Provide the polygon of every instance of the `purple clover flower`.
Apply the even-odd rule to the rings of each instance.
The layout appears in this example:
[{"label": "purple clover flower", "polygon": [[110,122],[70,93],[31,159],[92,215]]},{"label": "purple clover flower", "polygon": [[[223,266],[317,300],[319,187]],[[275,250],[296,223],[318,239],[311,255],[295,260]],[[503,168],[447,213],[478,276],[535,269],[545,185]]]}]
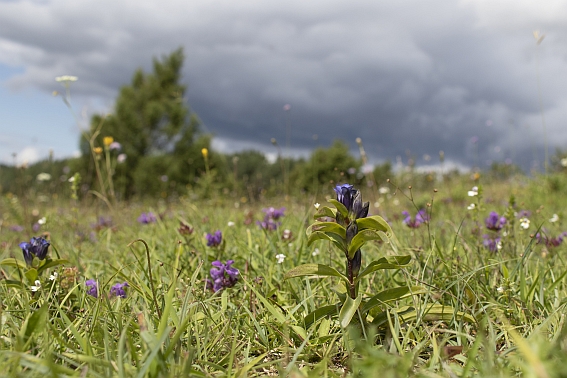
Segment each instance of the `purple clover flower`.
[{"label": "purple clover flower", "polygon": [[146,212],[148,213],[142,213],[137,219],[138,222],[142,224],[145,224],[154,223],[157,221],[157,217],[151,212]]},{"label": "purple clover flower", "polygon": [[499,216],[498,212],[492,211],[489,215],[485,220],[485,224],[487,229],[494,231],[499,231],[503,228],[507,221],[507,219],[503,216]]},{"label": "purple clover flower", "polygon": [[85,282],[87,289],[86,293],[91,296],[98,298],[98,283],[97,281],[93,279],[90,279]]},{"label": "purple clover flower", "polygon": [[224,288],[233,287],[236,283],[238,279],[239,274],[239,270],[231,266],[235,262],[232,260],[227,260],[226,264],[224,264],[218,260],[212,262],[213,268],[210,269],[210,273],[211,279],[206,280],[208,288],[216,292]]},{"label": "purple clover flower", "polygon": [[114,296],[122,298],[126,298],[126,292],[124,288],[129,286],[130,285],[126,282],[122,282],[124,283],[118,283],[112,286],[110,290],[110,294]]},{"label": "purple clover flower", "polygon": [[49,245],[50,247],[50,242],[41,237],[32,237],[30,242],[23,242],[18,245],[22,250],[25,262],[29,267],[33,261],[33,257],[36,256],[40,260],[44,260],[47,255]]},{"label": "purple clover flower", "polygon": [[417,228],[421,226],[421,224],[425,223],[429,221],[429,216],[423,208],[416,213],[415,218],[412,218],[408,211],[403,211],[402,213],[405,217],[403,221],[404,224],[411,228]]},{"label": "purple clover flower", "polygon": [[490,236],[486,234],[484,235],[483,236],[483,245],[491,252],[497,252],[502,247],[501,243],[501,239],[499,236],[493,237]]},{"label": "purple clover flower", "polygon": [[222,242],[222,233],[220,230],[216,230],[214,234],[207,233],[206,238],[207,242],[207,246],[212,247],[218,247]]}]

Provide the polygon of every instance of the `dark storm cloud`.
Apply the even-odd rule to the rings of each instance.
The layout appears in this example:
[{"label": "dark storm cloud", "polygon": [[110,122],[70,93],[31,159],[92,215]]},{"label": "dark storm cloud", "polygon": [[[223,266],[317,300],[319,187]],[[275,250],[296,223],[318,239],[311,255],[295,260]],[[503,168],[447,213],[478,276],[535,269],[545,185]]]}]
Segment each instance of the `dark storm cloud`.
[{"label": "dark storm cloud", "polygon": [[[354,138],[361,137],[373,161],[411,157],[436,156],[441,149],[452,162],[467,166],[512,158],[528,168],[534,158],[533,150],[543,152],[543,138],[537,82],[539,76],[548,137],[551,146],[567,144],[567,131],[562,125],[567,94],[565,20],[560,9],[547,11],[532,7],[529,1],[495,5],[489,2],[419,1],[398,3],[311,1],[289,1],[281,4],[259,1],[241,2],[215,1],[192,4],[182,1],[168,1],[158,7],[152,2],[89,1],[81,3],[23,1],[3,4],[0,14],[0,62],[26,68],[26,72],[10,80],[13,87],[33,85],[49,91],[56,89],[52,77],[68,73],[81,77],[72,90],[84,98],[95,95],[110,105],[120,86],[128,82],[135,68],[151,69],[151,56],[162,56],[183,45],[187,57],[184,70],[189,104],[204,122],[205,129],[218,137],[225,151],[248,146],[272,152],[270,138],[275,137],[280,145],[286,145],[286,127],[291,127],[291,145],[296,153],[327,144],[340,137],[354,147]],[[536,28],[543,28],[548,36],[538,48],[531,32]],[[282,109],[286,103],[292,104],[289,113]]]}]

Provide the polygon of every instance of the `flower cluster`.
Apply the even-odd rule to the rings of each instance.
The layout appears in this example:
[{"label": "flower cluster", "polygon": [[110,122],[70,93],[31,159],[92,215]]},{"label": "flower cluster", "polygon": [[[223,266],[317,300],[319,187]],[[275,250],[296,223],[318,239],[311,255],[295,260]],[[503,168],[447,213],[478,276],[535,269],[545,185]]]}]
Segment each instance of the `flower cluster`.
[{"label": "flower cluster", "polygon": [[498,212],[492,211],[489,215],[485,220],[485,224],[486,228],[492,231],[500,231],[505,225],[507,221],[507,219],[503,216],[499,216]]},{"label": "flower cluster", "polygon": [[150,212],[146,212],[148,213],[142,213],[137,219],[138,222],[142,224],[146,224],[153,223],[157,222],[157,218],[154,213]]},{"label": "flower cluster", "polygon": [[208,288],[216,292],[222,289],[232,287],[238,282],[239,270],[231,266],[234,262],[233,260],[229,260],[224,264],[218,260],[212,262],[213,268],[210,269],[210,273],[211,279],[206,280]]},{"label": "flower cluster", "polygon": [[265,208],[262,210],[265,214],[263,221],[258,221],[256,222],[260,228],[270,231],[275,231],[279,226],[282,222],[277,222],[280,218],[284,216],[285,206],[279,209],[275,209],[273,206],[269,208]]},{"label": "flower cluster", "polygon": [[41,237],[32,237],[30,242],[23,242],[18,245],[22,250],[25,262],[29,266],[31,266],[33,261],[34,256],[40,260],[44,260],[47,255],[49,245],[50,247],[50,242]]},{"label": "flower cluster", "polygon": [[426,209],[421,209],[416,213],[415,218],[412,218],[408,211],[403,211],[402,214],[403,214],[405,218],[404,217],[403,223],[407,226],[411,228],[417,228],[421,226],[421,224],[425,223],[429,221],[429,216],[425,210]]},{"label": "flower cluster", "polygon": [[483,244],[490,252],[494,252],[498,251],[503,248],[500,232],[504,227],[507,223],[507,219],[504,215],[500,216],[496,211],[491,211],[489,215],[485,220],[485,227],[492,233],[483,235]]},{"label": "flower cluster", "polygon": [[216,230],[214,234],[207,233],[205,237],[207,241],[207,246],[212,247],[217,247],[221,245],[222,241],[222,233],[220,230]]},{"label": "flower cluster", "polygon": [[566,237],[567,236],[567,232],[563,232],[557,236],[555,237],[551,237],[547,235],[548,234],[542,232],[538,232],[535,236],[536,239],[538,243],[542,243],[546,245],[548,247],[556,247],[562,244],[564,237]]},{"label": "flower cluster", "polygon": [[[334,190],[337,196],[337,201],[344,205],[347,211],[347,217],[343,216],[340,211],[337,211],[336,216],[336,222],[345,227],[346,227],[346,241],[348,246],[359,231],[356,221],[354,220],[367,217],[369,209],[369,202],[362,203],[360,191],[354,188],[353,185],[347,184],[342,185],[337,185]],[[347,254],[347,271],[349,275],[349,279],[358,275],[361,266],[362,260],[361,250],[359,248],[350,259]]]},{"label": "flower cluster", "polygon": [[[126,292],[125,288],[130,286],[126,281],[122,283],[118,283],[112,286],[110,290],[110,295],[115,297],[126,298]],[[88,279],[85,283],[87,289],[86,291],[87,295],[89,295],[93,297],[98,298],[99,294],[98,287],[98,282],[93,279]]]}]

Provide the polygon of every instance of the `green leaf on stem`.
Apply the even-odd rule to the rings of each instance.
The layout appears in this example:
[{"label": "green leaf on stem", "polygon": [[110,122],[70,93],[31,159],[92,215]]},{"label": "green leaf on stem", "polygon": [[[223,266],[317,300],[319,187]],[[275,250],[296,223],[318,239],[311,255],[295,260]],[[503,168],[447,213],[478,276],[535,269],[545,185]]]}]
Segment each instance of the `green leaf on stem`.
[{"label": "green leaf on stem", "polygon": [[309,328],[319,320],[327,316],[334,316],[338,314],[341,304],[342,303],[336,303],[338,304],[329,305],[321,307],[313,311],[307,315],[304,319],[304,323],[305,329]]},{"label": "green leaf on stem", "polygon": [[392,288],[382,291],[371,298],[366,302],[362,308],[362,312],[365,313],[369,311],[373,308],[381,304],[396,300],[399,300],[410,296],[427,293],[428,291],[425,287],[419,286],[414,286],[410,287],[406,286]]},{"label": "green leaf on stem", "polygon": [[344,218],[348,217],[348,210],[342,203],[335,199],[331,199],[327,201],[332,204],[336,207],[337,211],[339,211]]},{"label": "green leaf on stem", "polygon": [[332,242],[334,244],[341,250],[346,252],[346,247],[344,239],[342,239],[338,234],[330,233],[318,232],[314,232],[309,235],[307,246],[311,245],[314,241],[319,240],[328,240]]},{"label": "green leaf on stem", "polygon": [[376,215],[364,218],[360,218],[356,220],[359,232],[368,229],[377,231],[381,231],[385,233],[389,240],[390,244],[397,254],[397,247],[399,243],[392,230],[390,226],[382,217]]},{"label": "green leaf on stem", "polygon": [[332,209],[326,206],[324,206],[319,208],[316,212],[313,217],[315,219],[326,217],[329,217],[335,219],[337,210],[336,209]]},{"label": "green leaf on stem", "polygon": [[26,268],[26,264],[24,261],[15,259],[16,258],[7,258],[1,261],[0,260],[0,265],[16,267],[18,267],[22,269],[24,269]]},{"label": "green leaf on stem", "polygon": [[332,276],[340,278],[349,285],[349,282],[347,277],[340,273],[335,269],[329,266],[322,264],[304,264],[291,269],[284,274],[284,280],[291,278],[307,276]]},{"label": "green leaf on stem", "polygon": [[350,297],[348,295],[339,313],[339,321],[342,328],[346,328],[350,323],[356,312],[362,300],[362,296],[360,293],[355,300]]},{"label": "green leaf on stem", "polygon": [[345,240],[346,236],[346,229],[342,226],[335,222],[315,222],[307,228],[306,234],[309,236],[313,233],[316,232],[333,233],[338,235]]},{"label": "green leaf on stem", "polygon": [[68,264],[69,262],[68,260],[64,259],[58,259],[54,260],[51,260],[42,265],[38,268],[38,274],[40,274],[45,270],[49,268],[55,267],[61,265]]},{"label": "green leaf on stem", "polygon": [[371,229],[364,229],[366,230],[359,231],[354,237],[351,242],[349,246],[348,253],[349,259],[352,259],[357,250],[361,248],[367,241],[376,240],[381,240],[387,243],[390,241],[387,236],[384,232],[380,231],[376,231]]},{"label": "green leaf on stem", "polygon": [[355,283],[365,276],[375,271],[385,269],[400,269],[408,266],[412,256],[406,255],[403,256],[391,256],[383,257],[378,260],[371,262],[366,268],[361,271],[355,279]]}]

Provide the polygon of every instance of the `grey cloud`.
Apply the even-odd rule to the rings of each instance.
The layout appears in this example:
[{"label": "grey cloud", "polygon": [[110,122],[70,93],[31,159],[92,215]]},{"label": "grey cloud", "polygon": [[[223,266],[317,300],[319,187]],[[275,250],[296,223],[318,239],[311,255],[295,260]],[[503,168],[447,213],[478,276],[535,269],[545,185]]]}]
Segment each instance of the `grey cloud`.
[{"label": "grey cloud", "polygon": [[[480,155],[486,161],[512,157],[526,168],[530,166],[534,149],[542,153],[541,121],[537,89],[536,46],[531,34],[534,22],[541,23],[549,35],[539,48],[539,76],[551,145],[567,142],[567,131],[562,127],[563,105],[567,100],[567,45],[564,38],[565,20],[560,11],[551,15],[532,12],[526,0],[523,14],[515,8],[515,19],[500,23],[491,8],[486,2],[413,1],[402,4],[368,1],[352,4],[336,1],[294,1],[278,4],[260,1],[243,5],[228,1],[188,2],[171,0],[158,7],[153,2],[119,3],[109,1],[74,3],[55,1],[40,4],[22,1],[2,5],[0,16],[0,39],[17,46],[11,53],[20,55],[12,60],[26,66],[26,71],[11,81],[13,86],[34,85],[49,91],[56,89],[52,77],[63,74],[72,74],[81,77],[73,92],[84,98],[97,97],[110,104],[120,85],[127,83],[136,67],[151,69],[151,57],[166,54],[179,46],[184,46],[186,55],[185,78],[189,85],[188,101],[210,131],[224,141],[217,146],[228,149],[226,140],[234,141],[233,145],[270,149],[270,138],[285,140],[287,122],[291,122],[292,144],[299,152],[341,137],[354,146],[355,137],[362,137],[372,158],[377,161],[410,154],[419,157],[426,153],[434,157],[441,149],[458,164],[473,165]],[[287,115],[281,107],[288,102],[293,106]],[[478,145],[472,146],[471,136],[479,136]]]}]

